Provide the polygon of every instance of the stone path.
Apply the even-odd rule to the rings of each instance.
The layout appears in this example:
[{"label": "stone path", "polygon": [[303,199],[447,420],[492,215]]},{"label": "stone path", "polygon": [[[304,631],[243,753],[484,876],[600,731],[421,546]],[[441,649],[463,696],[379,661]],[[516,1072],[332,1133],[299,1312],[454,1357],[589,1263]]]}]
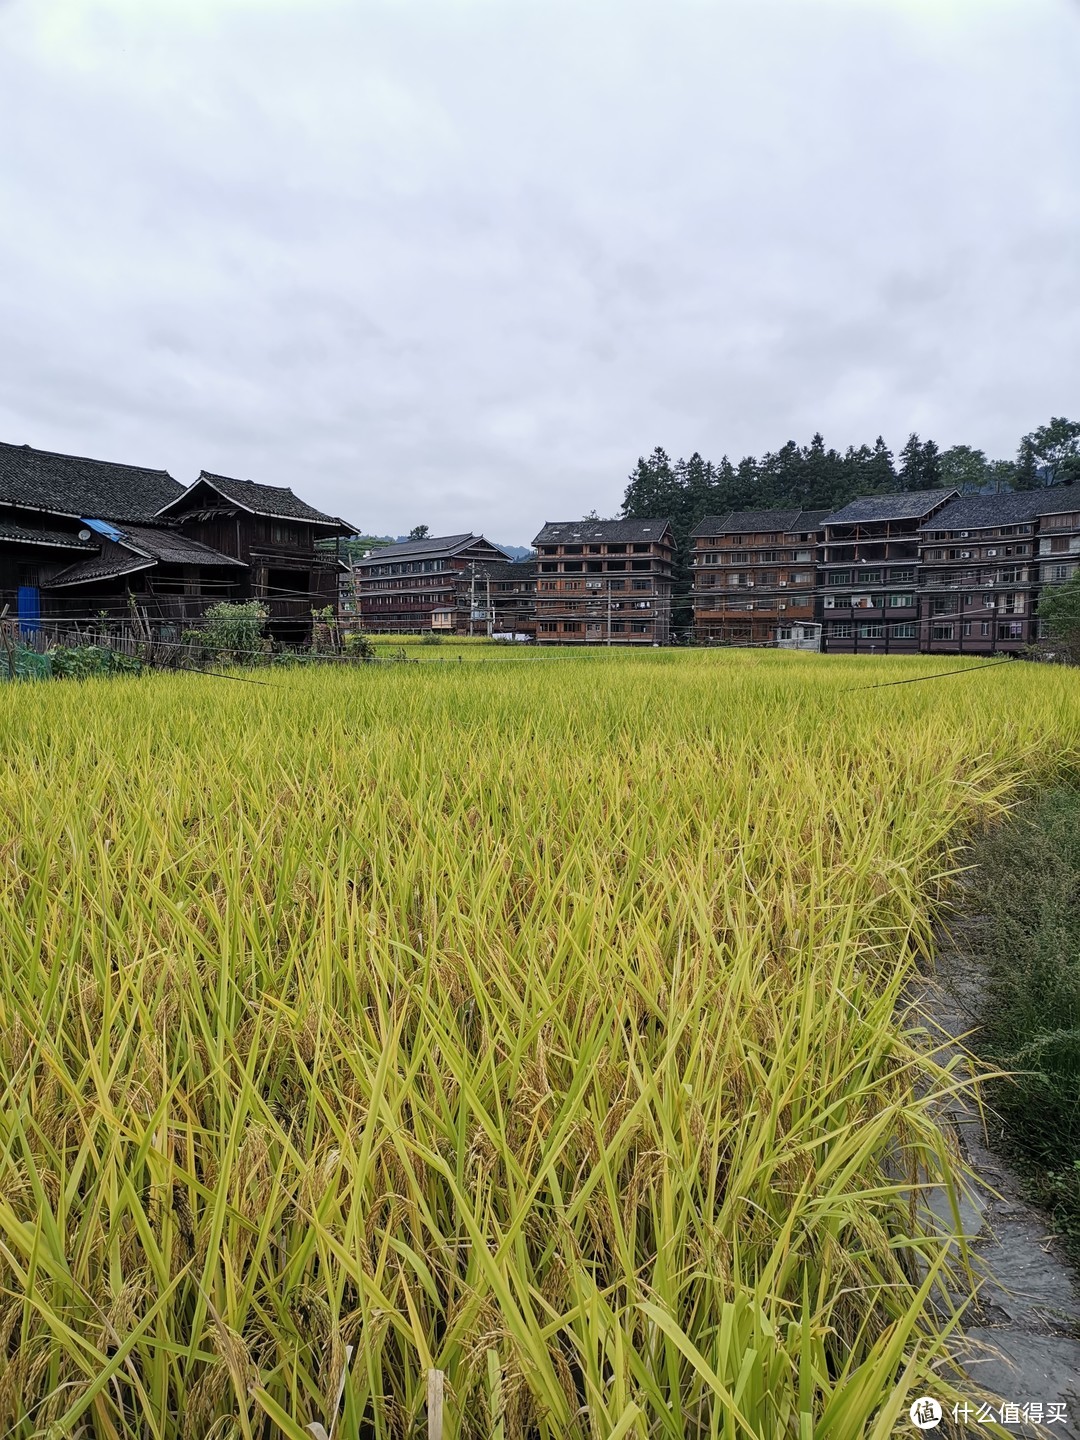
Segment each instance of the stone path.
[{"label": "stone path", "polygon": [[[980,1181],[977,1195],[963,1206],[961,1219],[967,1235],[975,1235],[975,1265],[984,1277],[977,1310],[971,1310],[957,1357],[976,1384],[1008,1401],[1065,1404],[1068,1420],[1042,1429],[1031,1425],[1007,1425],[1008,1432],[1020,1436],[1057,1436],[1061,1440],[1080,1440],[1080,1286],[1077,1275],[1048,1231],[1047,1219],[1024,1199],[1021,1180],[986,1142],[982,1121],[974,1107],[959,1100],[951,1105],[947,1116],[965,1156]],[[923,977],[919,1004],[950,1037],[959,1038],[975,1029],[974,1004],[979,979],[967,957],[957,958],[943,945],[935,977]],[[952,1219],[943,1193],[929,1196],[930,1207],[952,1229]],[[969,1434],[987,1436],[986,1428],[972,1424]]]}]

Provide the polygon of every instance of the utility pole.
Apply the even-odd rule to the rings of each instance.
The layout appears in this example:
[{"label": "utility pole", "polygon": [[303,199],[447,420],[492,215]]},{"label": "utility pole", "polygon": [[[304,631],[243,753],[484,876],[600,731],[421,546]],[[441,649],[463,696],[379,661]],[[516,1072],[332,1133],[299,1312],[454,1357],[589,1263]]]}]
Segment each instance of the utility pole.
[{"label": "utility pole", "polygon": [[473,619],[475,608],[475,592],[476,568],[475,561],[472,561],[470,569],[470,588],[469,611],[469,627],[468,632],[470,639],[474,634],[473,624]]},{"label": "utility pole", "polygon": [[493,622],[491,602],[491,588],[490,575],[488,572],[485,577],[486,585],[486,607],[487,635],[490,639],[493,629]]},{"label": "utility pole", "polygon": [[609,647],[612,643],[612,599],[611,582],[609,578],[607,589],[607,644]]}]

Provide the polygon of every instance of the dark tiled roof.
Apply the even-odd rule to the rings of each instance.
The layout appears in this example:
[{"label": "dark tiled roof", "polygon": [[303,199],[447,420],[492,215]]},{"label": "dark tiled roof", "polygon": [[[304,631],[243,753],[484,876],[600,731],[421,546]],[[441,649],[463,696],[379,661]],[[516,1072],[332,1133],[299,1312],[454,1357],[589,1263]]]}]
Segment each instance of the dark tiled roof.
[{"label": "dark tiled roof", "polygon": [[658,540],[670,526],[670,521],[665,518],[649,519],[622,519],[591,521],[547,522],[533,541],[533,545],[576,543],[584,541],[613,542],[646,542]]},{"label": "dark tiled roof", "polygon": [[1065,512],[1073,510],[1080,510],[1080,486],[1069,483],[1045,488],[1031,493],[1038,497],[1039,508],[1037,512],[1040,515]]},{"label": "dark tiled roof", "polygon": [[43,529],[33,529],[0,520],[0,542],[18,544],[24,544],[69,549],[81,552],[94,553],[97,547],[94,543],[80,541],[75,533]]},{"label": "dark tiled roof", "polygon": [[160,527],[144,527],[125,525],[121,528],[122,543],[128,548],[165,564],[217,567],[247,568],[244,563],[171,529]]},{"label": "dark tiled roof", "polygon": [[0,442],[0,502],[80,518],[86,516],[125,520],[151,519],[155,512],[182,493],[184,488],[165,471],[48,452]]},{"label": "dark tiled roof", "polygon": [[166,527],[150,527],[125,524],[115,530],[118,540],[105,542],[101,553],[67,568],[49,582],[47,588],[63,587],[123,576],[163,564],[168,565],[190,565],[208,568],[247,568],[243,563]]},{"label": "dark tiled roof", "polygon": [[1041,513],[1040,502],[1045,492],[1029,491],[980,496],[976,495],[962,497],[953,501],[921,526],[921,530],[946,531],[1000,526],[1033,519]]},{"label": "dark tiled roof", "polygon": [[404,559],[440,558],[456,554],[477,544],[496,551],[500,559],[510,560],[508,556],[481,535],[467,533],[405,542],[376,548],[366,557],[355,562],[357,567],[394,562]]},{"label": "dark tiled roof", "polygon": [[115,545],[106,554],[79,562],[67,568],[45,583],[42,588],[49,590],[120,577],[151,568],[156,563],[152,558],[136,555]]},{"label": "dark tiled roof", "polygon": [[298,498],[289,487],[272,486],[215,474],[203,470],[193,485],[161,507],[159,512],[176,509],[176,502],[202,484],[208,485],[227,501],[251,513],[270,518],[298,520],[313,524],[332,525],[352,532],[352,527],[339,519],[319,511]]},{"label": "dark tiled roof", "polygon": [[693,537],[705,537],[730,533],[801,533],[819,528],[827,511],[808,511],[797,508],[736,511],[720,516],[706,516],[692,533]]},{"label": "dark tiled roof", "polygon": [[942,489],[863,497],[853,500],[843,507],[824,516],[821,523],[825,525],[843,525],[897,519],[915,519],[927,516],[937,507],[958,495],[956,489]]},{"label": "dark tiled roof", "polygon": [[536,563],[533,558],[514,560],[482,562],[478,565],[478,576],[500,583],[511,582],[528,583],[534,580],[536,575]]}]

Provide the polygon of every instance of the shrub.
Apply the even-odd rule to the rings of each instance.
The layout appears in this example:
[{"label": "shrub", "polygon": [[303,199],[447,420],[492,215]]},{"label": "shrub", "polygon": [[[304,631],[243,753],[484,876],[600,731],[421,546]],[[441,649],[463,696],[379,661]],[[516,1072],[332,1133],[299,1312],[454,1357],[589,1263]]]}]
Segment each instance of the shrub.
[{"label": "shrub", "polygon": [[217,659],[250,663],[268,650],[268,644],[263,635],[264,626],[269,614],[267,607],[257,600],[240,602],[220,601],[206,610],[200,638],[204,648]]}]

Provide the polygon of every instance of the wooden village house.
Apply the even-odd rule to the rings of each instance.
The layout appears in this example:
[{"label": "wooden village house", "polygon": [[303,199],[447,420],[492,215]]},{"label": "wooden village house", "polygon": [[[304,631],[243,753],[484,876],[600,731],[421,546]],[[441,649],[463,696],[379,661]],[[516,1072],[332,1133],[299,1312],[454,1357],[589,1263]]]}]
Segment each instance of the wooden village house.
[{"label": "wooden village house", "polygon": [[317,511],[285,489],[204,474],[187,489],[166,472],[0,443],[0,606],[27,631],[52,622],[91,626],[102,618],[126,619],[134,606],[158,634],[174,639],[215,601],[257,598],[268,604],[270,633],[280,640],[301,642],[311,633],[311,610],[335,602],[337,558],[315,549],[315,538],[352,533],[347,523]]}]

